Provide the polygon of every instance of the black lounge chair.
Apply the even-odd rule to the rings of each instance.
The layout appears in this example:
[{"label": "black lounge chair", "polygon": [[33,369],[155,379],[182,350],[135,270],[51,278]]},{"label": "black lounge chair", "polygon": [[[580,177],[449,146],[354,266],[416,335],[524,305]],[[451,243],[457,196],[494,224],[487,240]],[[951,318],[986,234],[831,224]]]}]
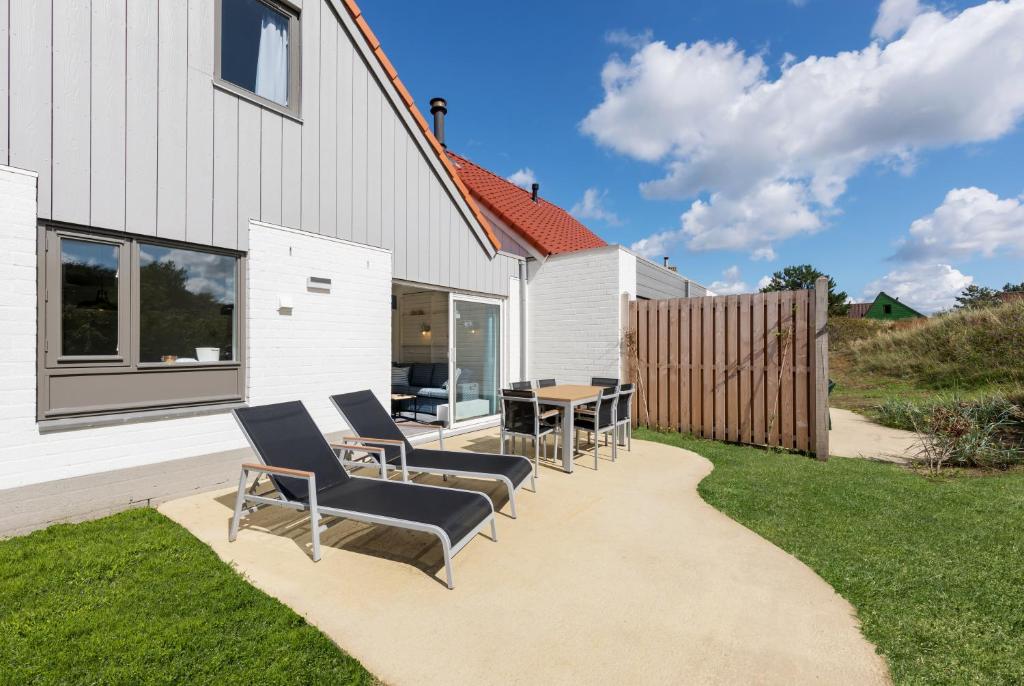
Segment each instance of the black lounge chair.
[{"label": "black lounge chair", "polygon": [[[495,516],[491,500],[484,494],[455,489],[349,476],[301,401],[235,409],[234,416],[262,464],[243,464],[229,536],[230,542],[236,539],[241,518],[265,504],[310,512],[313,560],[320,560],[321,517],[331,516],[425,532],[436,535],[442,543],[448,587],[453,588],[451,558],[489,524],[492,539],[496,540]],[[263,475],[269,476],[279,498],[255,494],[256,486]],[[250,473],[257,473],[257,479],[247,491],[246,484]],[[351,445],[357,451],[374,449]],[[242,511],[247,503],[252,503],[256,506]]]},{"label": "black lounge chair", "polygon": [[[415,448],[409,442],[374,394],[369,389],[331,396],[331,400],[356,436],[346,437],[345,441],[383,448],[383,461],[376,452],[376,462],[383,478],[387,478],[387,468],[401,470],[403,479],[408,479],[408,472],[497,480],[505,484],[508,492],[511,516],[516,517],[515,493],[529,476],[532,491],[537,492],[530,460],[522,456]],[[341,458],[344,465],[365,467],[366,463]]]}]

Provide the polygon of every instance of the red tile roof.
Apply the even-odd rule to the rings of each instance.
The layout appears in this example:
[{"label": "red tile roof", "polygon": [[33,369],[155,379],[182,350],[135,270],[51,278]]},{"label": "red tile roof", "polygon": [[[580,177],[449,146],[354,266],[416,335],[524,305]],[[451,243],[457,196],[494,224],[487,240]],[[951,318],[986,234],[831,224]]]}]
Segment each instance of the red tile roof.
[{"label": "red tile roof", "polygon": [[565,210],[541,198],[536,202],[532,201],[530,192],[448,150],[448,154],[462,180],[476,199],[505,223],[519,233],[535,248],[544,255],[567,252],[605,246],[605,242]]},{"label": "red tile roof", "polygon": [[470,210],[483,229],[495,250],[499,250],[501,245],[490,224],[480,211],[470,192],[466,187],[443,149],[434,136],[426,121],[416,106],[412,97],[400,79],[394,67],[383,51],[379,41],[368,24],[355,0],[341,0],[354,21],[405,105],[412,115],[422,133],[426,136],[427,140],[466,202]]}]

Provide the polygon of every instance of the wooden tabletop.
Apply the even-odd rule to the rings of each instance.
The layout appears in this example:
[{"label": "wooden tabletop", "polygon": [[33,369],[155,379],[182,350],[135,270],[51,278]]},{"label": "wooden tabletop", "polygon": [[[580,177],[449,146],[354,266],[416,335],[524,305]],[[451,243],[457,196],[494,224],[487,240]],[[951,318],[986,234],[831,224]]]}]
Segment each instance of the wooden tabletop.
[{"label": "wooden tabletop", "polygon": [[566,384],[535,389],[537,398],[542,401],[570,402],[590,399],[598,396],[603,392],[603,387],[587,385],[571,385]]}]

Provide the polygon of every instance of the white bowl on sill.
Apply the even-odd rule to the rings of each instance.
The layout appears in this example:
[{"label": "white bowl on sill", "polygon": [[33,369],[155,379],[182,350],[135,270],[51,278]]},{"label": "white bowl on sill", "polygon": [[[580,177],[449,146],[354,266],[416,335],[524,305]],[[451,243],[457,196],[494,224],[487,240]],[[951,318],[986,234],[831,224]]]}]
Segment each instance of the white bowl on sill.
[{"label": "white bowl on sill", "polygon": [[196,359],[200,362],[216,362],[220,360],[220,348],[216,347],[196,347]]}]

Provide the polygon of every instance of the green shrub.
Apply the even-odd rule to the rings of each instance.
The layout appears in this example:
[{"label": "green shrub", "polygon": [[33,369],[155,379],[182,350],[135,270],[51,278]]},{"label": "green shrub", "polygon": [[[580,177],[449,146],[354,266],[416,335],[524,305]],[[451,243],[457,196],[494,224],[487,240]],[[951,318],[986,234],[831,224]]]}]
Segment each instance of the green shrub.
[{"label": "green shrub", "polygon": [[830,317],[828,321],[829,343],[829,349],[833,351],[842,350],[850,346],[853,342],[871,338],[892,329],[894,323],[890,321],[861,318],[837,317]]}]

